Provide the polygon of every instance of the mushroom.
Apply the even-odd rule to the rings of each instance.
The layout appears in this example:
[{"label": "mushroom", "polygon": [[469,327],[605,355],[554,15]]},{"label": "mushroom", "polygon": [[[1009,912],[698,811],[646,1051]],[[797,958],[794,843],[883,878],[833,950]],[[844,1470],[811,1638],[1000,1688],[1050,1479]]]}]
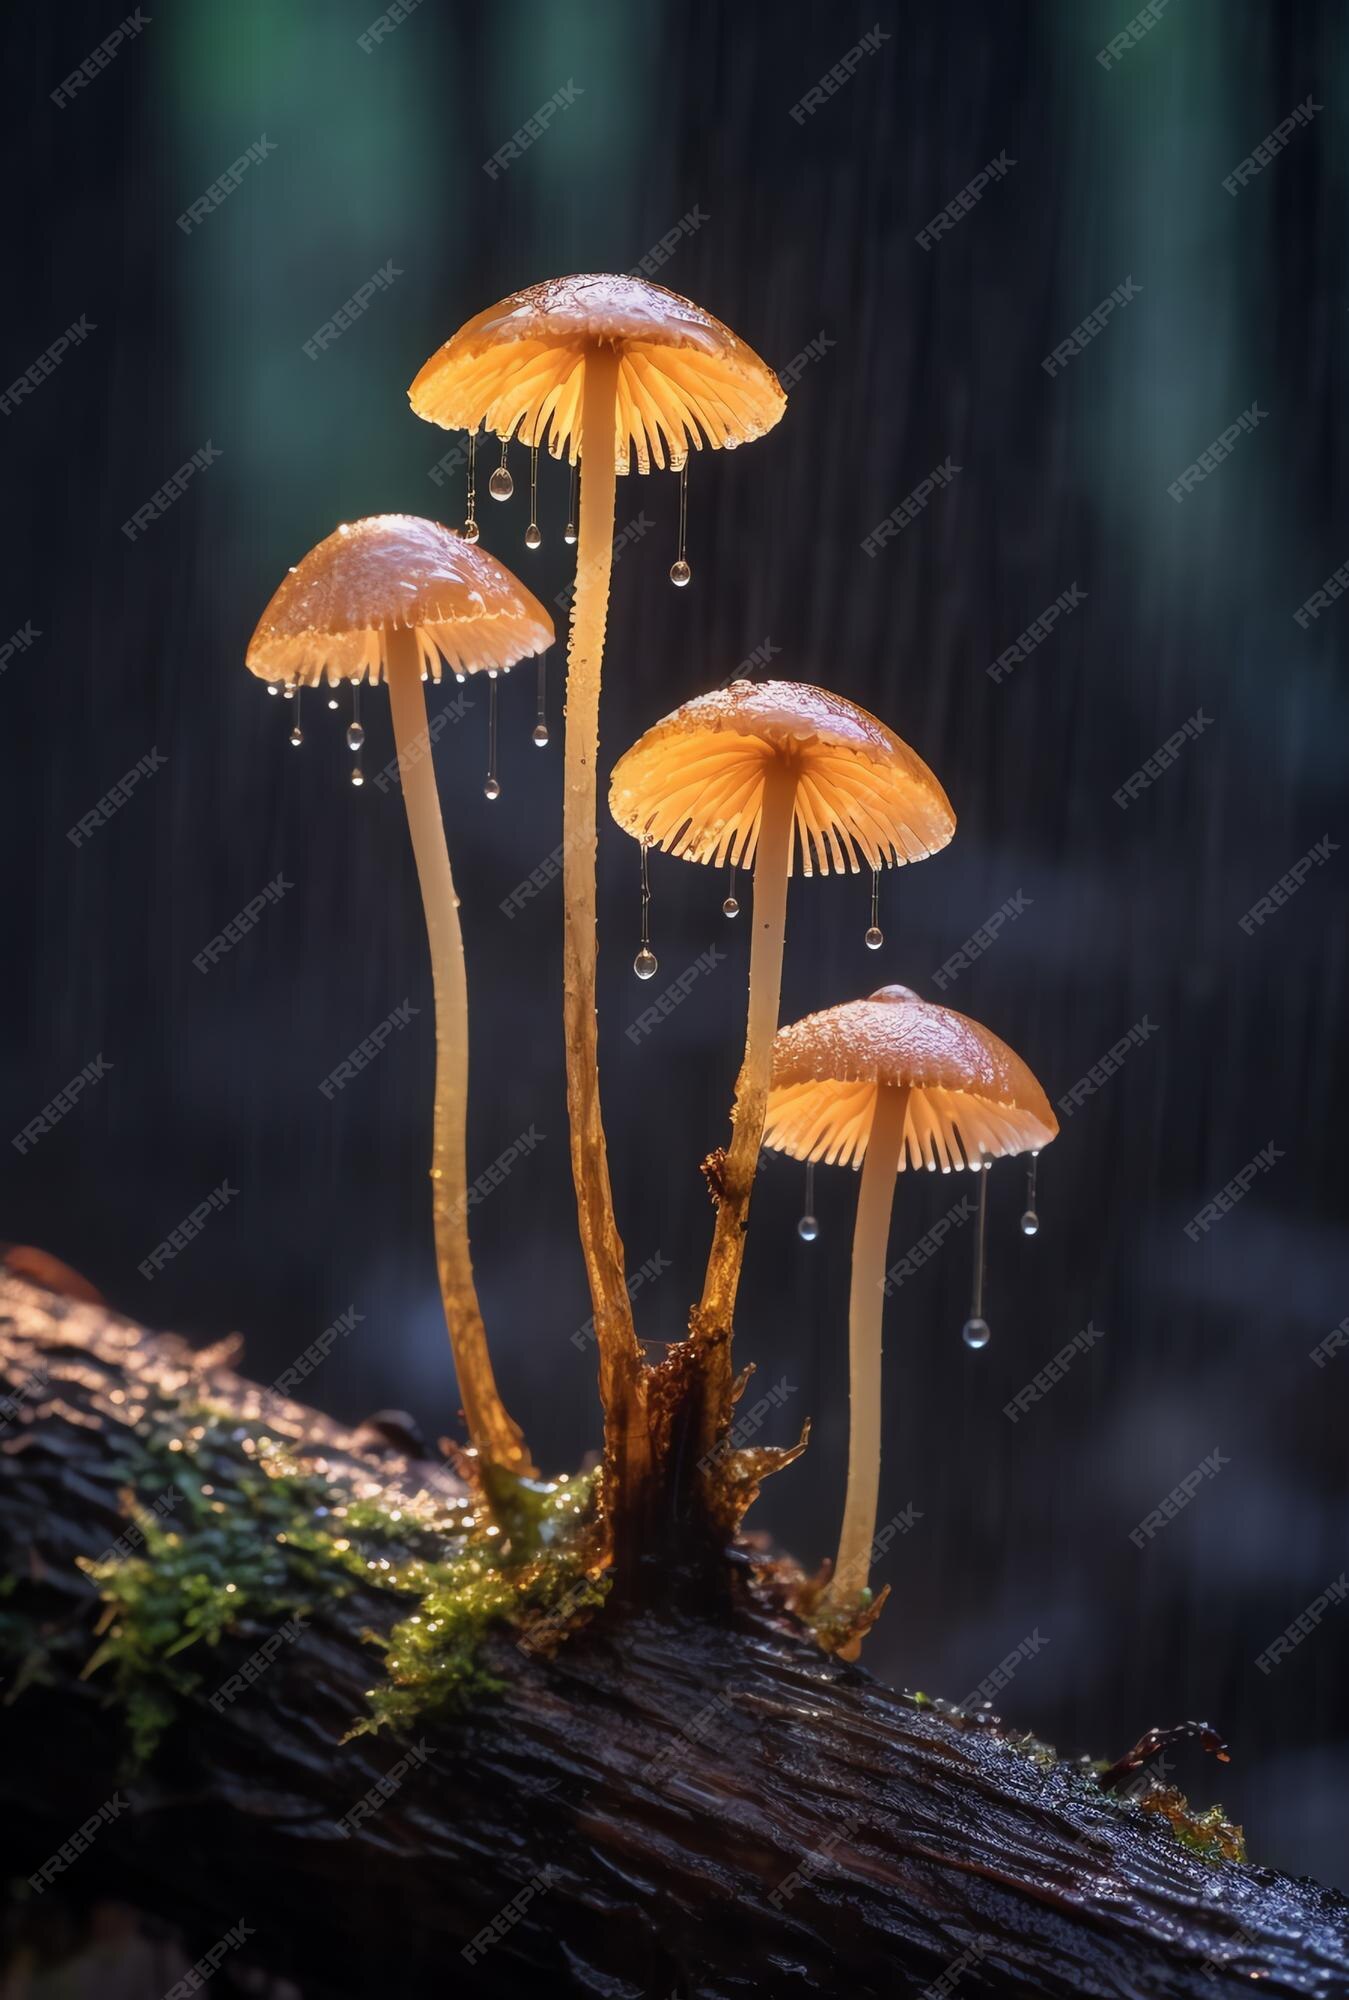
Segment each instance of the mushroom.
[{"label": "mushroom", "polygon": [[[897,1172],[909,1167],[985,1169],[993,1159],[1039,1150],[1057,1135],[1058,1124],[1042,1088],[1022,1059],[988,1029],[952,1010],[923,1001],[907,987],[888,984],[864,1000],[836,1006],[784,1027],[776,1037],[764,1143],[799,1159],[862,1167],[852,1258],[849,1324],[851,1422],[847,1494],[837,1561],[820,1608],[851,1635],[842,1650],[855,1658],[859,1621],[867,1621],[867,1585],[876,1521],[880,1463],[881,1341],[887,1243]],[[986,1180],[981,1178],[979,1215],[982,1234]]]},{"label": "mushroom", "polygon": [[466,1128],[468,1072],[468,1000],[462,938],[433,765],[422,678],[441,679],[443,661],[458,675],[504,669],[553,643],[553,626],[544,608],[500,563],[435,522],[408,515],[385,515],[343,524],[293,567],[272,597],[250,642],[245,663],[263,681],[301,686],[387,680],[402,788],[427,925],[435,996],[437,1053],[432,1152],[433,1218],[439,1280],[465,1417],[472,1442],[489,1462],[524,1476],[533,1472],[519,1429],[507,1413],[495,1382],[473,1277],[467,1225]]},{"label": "mushroom", "polygon": [[619,275],[590,274],[550,280],[513,294],[468,322],[425,363],[408,391],[414,412],[446,428],[485,426],[505,442],[512,437],[583,465],[576,582],[568,650],[563,823],[564,1013],[571,1156],[582,1244],[595,1313],[606,1424],[621,1424],[617,1406],[640,1365],[612,1197],[599,1098],[596,1026],[596,778],[599,695],[615,523],[616,473],[669,466],[684,471],[690,447],[732,448],[766,433],[782,416],[786,398],[774,375],[748,346],[712,316],[662,287]]},{"label": "mushroom", "polygon": [[733,1107],[733,1138],[723,1172],[714,1237],[699,1310],[702,1328],[726,1333],[719,1370],[723,1392],[730,1382],[729,1336],[743,1253],[745,1227],[768,1099],[780,994],[787,888],[798,840],[804,874],[858,871],[860,853],[873,869],[921,860],[945,846],[954,833],[955,817],[939,782],[917,754],[872,715],[833,693],[793,682],[739,680],[685,704],[653,727],[619,759],[612,775],[610,801],[615,820],[637,839],[692,861],[755,869],[746,1043]]}]

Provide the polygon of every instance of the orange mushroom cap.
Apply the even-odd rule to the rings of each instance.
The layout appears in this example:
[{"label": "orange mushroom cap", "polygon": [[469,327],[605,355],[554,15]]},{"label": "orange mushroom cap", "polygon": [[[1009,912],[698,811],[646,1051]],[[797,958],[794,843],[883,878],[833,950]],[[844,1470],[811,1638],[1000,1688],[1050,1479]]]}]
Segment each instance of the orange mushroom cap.
[{"label": "orange mushroom cap", "polygon": [[860,1165],[866,1151],[880,1086],[906,1086],[910,1092],[899,1166],[959,1168],[984,1156],[1006,1157],[1041,1149],[1057,1135],[1059,1125],[1041,1086],[1023,1060],[986,1027],[952,1010],[923,1000],[902,985],[888,985],[866,999],[823,1010],[781,1029],[775,1039],[772,1083],[763,1143],[797,1158]]},{"label": "orange mushroom cap", "polygon": [[576,460],[586,351],[604,345],[619,350],[615,447],[617,472],[627,473],[632,452],[639,471],[684,465],[690,446],[731,449],[766,433],[782,416],[787,401],[773,371],[727,327],[687,299],[640,279],[610,274],[581,274],[529,286],[472,318],[423,365],[408,391],[414,412],[445,428],[488,429]]},{"label": "orange mushroom cap", "polygon": [[871,714],[831,692],[794,682],[741,680],[690,701],[649,729],[617,762],[611,778],[610,803],[614,819],[633,836],[694,862],[751,866],[757,844],[766,770],[775,757],[790,760],[797,769],[792,858],[799,838],[803,873],[859,871],[859,851],[871,867],[921,860],[945,846],[954,834],[955,818],[944,790],[918,755]]},{"label": "orange mushroom cap", "polygon": [[316,685],[324,673],[331,684],[345,679],[379,681],[385,670],[385,626],[414,626],[424,669],[439,682],[443,659],[456,673],[508,668],[521,658],[546,650],[554,641],[553,623],[542,605],[500,562],[436,522],[409,515],[383,515],[343,524],[289,571],[267,606],[249,644],[245,663],[263,680]]}]

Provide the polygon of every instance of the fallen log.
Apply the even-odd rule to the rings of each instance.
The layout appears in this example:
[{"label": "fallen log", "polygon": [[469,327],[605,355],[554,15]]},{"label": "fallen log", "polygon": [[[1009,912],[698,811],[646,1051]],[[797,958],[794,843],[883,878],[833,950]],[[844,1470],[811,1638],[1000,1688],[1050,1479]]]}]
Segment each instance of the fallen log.
[{"label": "fallen log", "polygon": [[386,1427],[354,1436],[299,1405],[261,1398],[221,1349],[201,1355],[86,1303],[4,1276],[0,1288],[0,1537],[9,1593],[0,1603],[0,1826],[5,1872],[24,1903],[113,1895],[177,1922],[201,1952],[246,1925],[240,1956],[296,1981],[307,2000],[434,1994],[660,1996],[976,1994],[1146,1996],[1349,1994],[1349,1901],[1314,1884],[1190,1850],[1163,1815],[1103,1788],[1096,1775],[998,1727],[943,1714],[822,1653],[784,1607],[775,1569],[742,1545],[728,1555],[724,1611],[611,1603],[585,1621],[489,1625],[481,1665],[496,1685],[454,1713],[348,1737],[384,1667],[370,1640],[403,1614],[379,1574],[314,1599],[288,1637],[248,1616],[178,1656],[197,1674],[141,1768],[128,1771],[125,1715],[89,1663],[104,1602],[78,1558],[95,1559],[129,1531],[126,1482],[151,1405],[180,1407],[186,1440],[200,1410],[239,1414],[240,1449],[261,1411],[295,1463],[318,1467],[335,1493],[455,1507],[466,1495],[451,1469],[397,1453]]}]

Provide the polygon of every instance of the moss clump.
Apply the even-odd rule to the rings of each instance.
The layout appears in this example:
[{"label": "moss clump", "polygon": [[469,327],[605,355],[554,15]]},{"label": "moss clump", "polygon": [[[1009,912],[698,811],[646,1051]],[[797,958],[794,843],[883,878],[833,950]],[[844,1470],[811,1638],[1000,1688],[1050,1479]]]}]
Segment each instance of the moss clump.
[{"label": "moss clump", "polygon": [[[108,1673],[126,1714],[135,1758],[149,1757],[184,1699],[225,1681],[229,1670],[209,1654],[227,1638],[260,1640],[358,1590],[377,1599],[366,1637],[383,1652],[385,1679],[368,1690],[369,1713],[353,1720],[353,1732],[414,1723],[463,1708],[499,1686],[483,1660],[483,1642],[492,1626],[512,1623],[527,1632],[562,1630],[603,1601],[606,1580],[592,1572],[594,1499],[590,1477],[554,1483],[516,1482],[502,1529],[472,1498],[452,1503],[424,1493],[411,1498],[369,1479],[355,1498],[319,1458],[301,1461],[267,1423],[200,1405],[146,1414],[124,1468],[134,1551],[82,1563],[104,1602],[99,1645],[84,1673]],[[378,1612],[388,1598],[388,1623]]]}]

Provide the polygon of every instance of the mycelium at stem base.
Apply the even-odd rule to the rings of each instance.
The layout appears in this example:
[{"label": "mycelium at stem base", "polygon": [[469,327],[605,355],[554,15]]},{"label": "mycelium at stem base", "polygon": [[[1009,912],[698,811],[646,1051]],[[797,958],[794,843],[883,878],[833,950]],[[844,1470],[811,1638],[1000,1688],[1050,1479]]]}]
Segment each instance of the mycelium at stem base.
[{"label": "mycelium at stem base", "polygon": [[614,346],[592,345],[585,359],[581,434],[582,468],[577,566],[567,658],[563,829],[564,947],[564,1027],[571,1159],[581,1241],[594,1311],[610,1500],[614,1505],[640,1474],[644,1432],[640,1417],[642,1354],[635,1336],[621,1240],[616,1224],[599,1095],[596,1004],[597,915],[596,900],[596,818],[599,703],[614,531],[616,491],[615,434],[619,356]]},{"label": "mycelium at stem base", "polygon": [[[821,1611],[830,1618],[849,1619],[863,1606],[876,1527],[880,1470],[882,1389],[882,1326],[887,1245],[910,1094],[908,1087],[880,1085],[863,1165],[856,1212],[852,1259],[849,1322],[850,1386],[850,1447],[844,1516],[834,1573],[821,1600]],[[844,1657],[856,1657],[860,1638],[839,1649]]]},{"label": "mycelium at stem base", "polygon": [[387,677],[401,784],[425,914],[433,977],[437,1047],[432,1156],[433,1223],[439,1280],[469,1439],[488,1463],[528,1478],[535,1474],[519,1428],[508,1415],[496,1384],[473,1279],[467,1224],[466,1130],[468,1083],[468,994],[462,935],[432,758],[428,753],[428,724],[416,631],[411,626],[390,624],[386,628]]}]

